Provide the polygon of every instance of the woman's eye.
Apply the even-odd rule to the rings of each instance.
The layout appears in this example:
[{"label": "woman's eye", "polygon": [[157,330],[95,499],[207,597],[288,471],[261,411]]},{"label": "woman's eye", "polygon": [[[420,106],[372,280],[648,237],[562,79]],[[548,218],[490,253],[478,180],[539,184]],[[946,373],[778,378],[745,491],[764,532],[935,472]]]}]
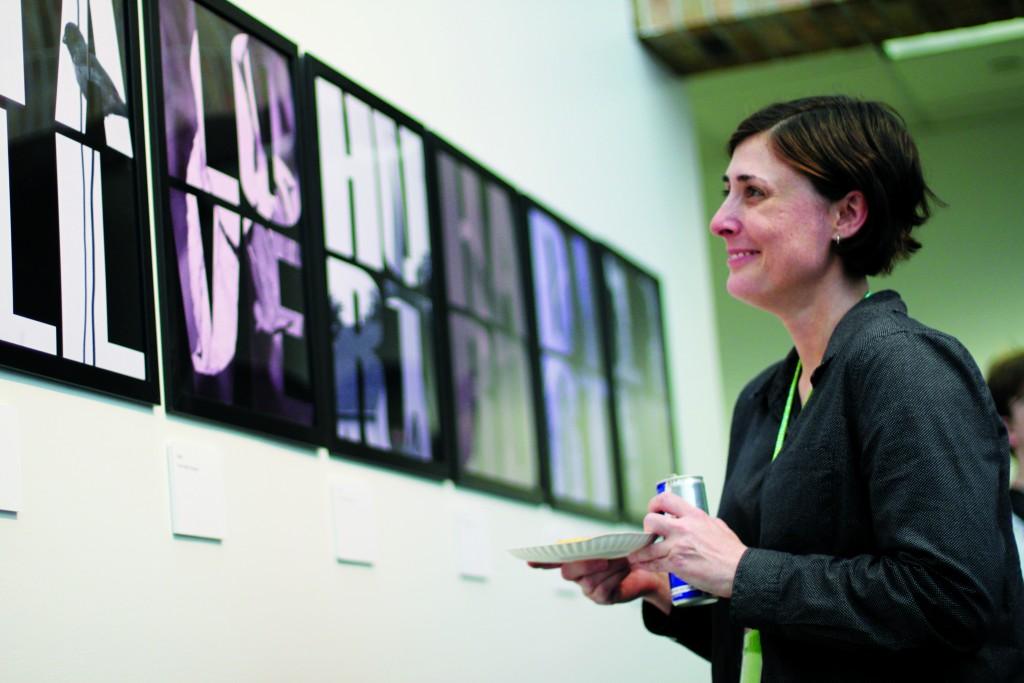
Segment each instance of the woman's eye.
[{"label": "woman's eye", "polygon": [[[766,196],[764,191],[759,188],[752,186],[746,186],[742,188],[743,196],[749,198],[760,198]],[[729,187],[727,187],[722,190],[723,197],[729,197],[731,190]]]}]

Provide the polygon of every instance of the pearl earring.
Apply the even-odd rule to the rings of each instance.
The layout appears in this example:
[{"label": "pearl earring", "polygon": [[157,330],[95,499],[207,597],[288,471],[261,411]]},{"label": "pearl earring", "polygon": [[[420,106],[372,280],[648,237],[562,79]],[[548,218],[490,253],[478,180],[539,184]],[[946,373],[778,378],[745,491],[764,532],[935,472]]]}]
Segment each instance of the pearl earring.
[{"label": "pearl earring", "polygon": [[834,235],[834,239],[836,246],[840,246],[839,245],[841,241],[841,237],[838,233]]}]

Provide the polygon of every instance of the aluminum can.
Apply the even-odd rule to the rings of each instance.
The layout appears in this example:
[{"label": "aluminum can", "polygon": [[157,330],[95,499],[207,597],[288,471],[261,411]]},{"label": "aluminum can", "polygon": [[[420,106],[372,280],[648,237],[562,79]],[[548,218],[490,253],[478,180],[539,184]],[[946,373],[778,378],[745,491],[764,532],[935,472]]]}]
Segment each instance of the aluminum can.
[{"label": "aluminum can", "polygon": [[[673,475],[657,484],[657,490],[659,494],[667,491],[678,496],[707,513],[708,507],[705,483],[702,476],[696,475]],[[715,603],[719,598],[691,586],[675,575],[669,572],[668,578],[673,606],[694,606]]]}]

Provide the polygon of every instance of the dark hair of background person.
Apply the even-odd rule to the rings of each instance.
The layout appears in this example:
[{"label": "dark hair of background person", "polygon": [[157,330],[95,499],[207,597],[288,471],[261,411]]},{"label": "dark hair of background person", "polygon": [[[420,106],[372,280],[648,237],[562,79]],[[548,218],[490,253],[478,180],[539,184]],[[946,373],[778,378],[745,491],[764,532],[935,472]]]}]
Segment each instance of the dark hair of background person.
[{"label": "dark hair of background person", "polygon": [[988,373],[987,382],[999,414],[1004,417],[1010,417],[1010,405],[1012,401],[1024,395],[1024,350],[1014,352],[999,359],[992,365]]},{"label": "dark hair of background person", "polygon": [[889,274],[897,261],[908,258],[922,246],[911,234],[912,230],[927,221],[931,214],[930,202],[943,205],[924,181],[918,151],[901,116],[887,104],[843,96],[818,96],[769,105],[753,114],[740,123],[728,142],[729,156],[747,138],[765,131],[780,158],[809,179],[820,194],[833,202],[858,189],[865,195],[869,215],[859,232],[832,248],[840,255],[846,273],[854,277]]}]

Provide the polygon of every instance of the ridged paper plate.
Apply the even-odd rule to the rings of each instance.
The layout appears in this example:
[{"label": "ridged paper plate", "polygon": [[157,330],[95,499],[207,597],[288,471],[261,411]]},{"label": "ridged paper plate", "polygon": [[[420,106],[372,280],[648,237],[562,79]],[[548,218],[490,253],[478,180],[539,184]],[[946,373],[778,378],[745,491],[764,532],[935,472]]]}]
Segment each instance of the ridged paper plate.
[{"label": "ridged paper plate", "polygon": [[528,561],[550,563],[562,563],[572,561],[592,559],[613,559],[625,556],[655,541],[657,534],[634,532],[624,532],[607,534],[554,544],[510,549],[507,551],[517,558]]}]

